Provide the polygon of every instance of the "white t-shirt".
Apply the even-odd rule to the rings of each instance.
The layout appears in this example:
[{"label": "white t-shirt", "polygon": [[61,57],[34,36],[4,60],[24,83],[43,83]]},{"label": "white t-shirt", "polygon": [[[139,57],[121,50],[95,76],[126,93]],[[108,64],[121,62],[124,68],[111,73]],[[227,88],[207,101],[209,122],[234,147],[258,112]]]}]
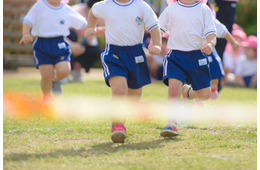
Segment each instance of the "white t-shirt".
[{"label": "white t-shirt", "polygon": [[144,29],[151,31],[153,28],[158,27],[158,20],[155,14],[151,8],[147,3],[142,0],[131,0],[127,3],[122,4],[115,0],[106,0],[94,4],[92,8],[92,13],[98,18],[103,18],[105,22],[106,30],[106,43],[122,46],[129,46],[138,44],[143,42]]},{"label": "white t-shirt", "polygon": [[245,56],[243,52],[241,52],[237,55],[239,56],[234,57],[232,54],[232,51],[225,51],[223,54],[223,62],[224,68],[226,68],[230,70],[234,73],[234,72],[236,69],[239,62],[245,58]]},{"label": "white t-shirt", "polygon": [[46,0],[41,0],[37,2],[36,2],[26,15],[23,22],[29,24],[32,28],[32,34],[33,36],[42,37],[47,37],[68,36],[69,34],[69,28],[72,27],[76,29],[82,29],[86,26],[87,22],[86,19],[79,14],[68,5],[61,3],[62,4],[58,7],[54,7],[49,4]]},{"label": "white t-shirt", "polygon": [[217,33],[216,37],[217,35],[217,38],[224,38],[227,33],[228,30],[227,29],[225,25],[221,23],[218,19],[214,18],[216,29]]},{"label": "white t-shirt", "polygon": [[239,61],[236,69],[235,72],[236,75],[241,75],[243,77],[249,76],[253,76],[253,75],[257,74],[257,61],[256,59],[252,60],[247,60],[249,59],[245,58]]},{"label": "white t-shirt", "polygon": [[161,28],[162,32],[169,32],[170,36],[168,42],[167,48],[172,50],[189,51],[197,50],[201,49],[206,42],[206,37],[210,34],[216,34],[216,29],[211,11],[208,6],[204,4],[200,1],[192,5],[185,5],[178,1],[169,5],[162,13],[159,18],[159,24]]}]

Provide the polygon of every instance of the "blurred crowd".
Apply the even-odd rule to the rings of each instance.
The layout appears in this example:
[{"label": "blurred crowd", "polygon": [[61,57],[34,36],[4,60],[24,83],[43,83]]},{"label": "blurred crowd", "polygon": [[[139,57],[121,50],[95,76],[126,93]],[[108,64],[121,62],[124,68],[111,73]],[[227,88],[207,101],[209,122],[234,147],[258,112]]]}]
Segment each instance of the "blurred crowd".
[{"label": "blurred crowd", "polygon": [[[236,9],[238,4],[238,0],[214,0],[216,1],[208,0],[213,4],[213,8],[217,9],[215,14],[217,19],[223,24],[225,25],[228,30],[239,44],[239,48],[233,49],[232,45],[228,43],[225,39],[218,39],[217,42],[216,49],[222,61],[224,70],[226,76],[219,81],[219,90],[225,85],[240,87],[257,88],[257,37],[253,35],[247,35],[242,27],[241,27],[235,23],[236,15]],[[99,27],[98,34],[90,39],[84,38],[83,33],[79,31],[71,30],[71,34],[68,38],[71,44],[72,56],[71,64],[72,68],[72,78],[67,77],[67,78],[63,80],[64,83],[73,81],[74,82],[83,82],[82,73],[83,70],[87,72],[94,66],[94,64],[100,60],[100,55],[104,44],[100,45],[100,39],[104,39],[105,31],[103,27],[104,23],[100,22]],[[162,37],[162,49],[160,55],[150,55],[147,50],[146,55],[153,81],[162,80],[163,64],[163,58],[168,53],[167,44],[169,35],[166,32]],[[95,2],[100,0],[77,0],[75,5],[71,5],[74,9],[87,19],[88,12]],[[164,10],[167,5],[166,0],[146,0],[151,6],[158,16]],[[146,31],[143,43],[145,48],[148,46],[150,41],[150,35]]]}]

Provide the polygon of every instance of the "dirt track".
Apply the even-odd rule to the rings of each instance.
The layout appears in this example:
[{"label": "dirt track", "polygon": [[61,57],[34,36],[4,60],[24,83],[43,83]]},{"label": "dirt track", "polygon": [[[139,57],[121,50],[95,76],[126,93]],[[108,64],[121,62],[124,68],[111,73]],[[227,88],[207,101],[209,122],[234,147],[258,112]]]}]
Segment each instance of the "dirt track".
[{"label": "dirt track", "polygon": [[[40,78],[40,75],[39,70],[38,70],[34,67],[19,67],[16,71],[10,70],[3,70],[3,76],[6,77],[15,77],[36,78]],[[101,69],[95,68],[91,68],[93,69],[90,69],[89,73],[87,73],[83,70],[80,71],[82,71],[83,79],[103,79],[103,70]]]}]

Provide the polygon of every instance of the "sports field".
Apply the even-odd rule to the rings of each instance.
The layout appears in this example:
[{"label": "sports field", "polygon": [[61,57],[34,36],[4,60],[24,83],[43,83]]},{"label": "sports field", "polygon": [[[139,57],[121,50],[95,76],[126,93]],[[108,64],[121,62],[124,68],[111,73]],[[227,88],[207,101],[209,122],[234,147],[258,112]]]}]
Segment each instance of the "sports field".
[{"label": "sports field", "polygon": [[[106,112],[126,110],[131,113],[131,107],[125,108],[121,105],[114,104],[110,111],[104,101],[110,101],[111,94],[110,90],[105,84],[103,78],[89,78],[83,83],[71,83],[63,85],[64,95],[59,101],[59,106],[64,103],[63,107],[54,111],[60,112],[58,117],[53,110],[36,109],[40,94],[40,77],[16,76],[4,76],[3,81],[4,100],[3,135],[3,143],[4,169],[131,169],[230,169],[257,169],[257,122],[256,118],[257,94],[256,90],[226,87],[222,90],[220,98],[214,101],[207,101],[202,104],[191,103],[186,106],[200,105],[194,110],[189,108],[186,119],[182,118],[179,124],[180,137],[165,139],[159,136],[159,132],[168,121],[163,117],[154,119],[149,117],[149,113],[161,115],[159,110],[148,111],[156,105],[163,110],[163,105],[167,100],[167,87],[160,82],[156,82],[143,88],[143,95],[141,103],[146,106],[138,108],[142,116],[129,119],[126,123],[127,137],[125,144],[112,144],[110,137],[110,130],[111,124],[109,116],[105,116]],[[205,111],[209,110],[201,121],[190,119],[194,114],[200,116],[198,107]],[[6,98],[11,99],[11,104],[19,109],[10,110],[10,100],[8,104]],[[61,114],[69,110],[70,114],[65,116]],[[87,117],[84,113],[98,116]],[[170,106],[169,112],[175,108]]]}]

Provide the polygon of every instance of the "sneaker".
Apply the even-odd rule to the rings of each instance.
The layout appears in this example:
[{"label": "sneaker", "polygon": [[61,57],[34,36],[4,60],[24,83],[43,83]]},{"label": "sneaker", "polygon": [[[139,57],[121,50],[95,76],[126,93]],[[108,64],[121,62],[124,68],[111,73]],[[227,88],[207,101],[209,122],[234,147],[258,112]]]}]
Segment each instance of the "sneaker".
[{"label": "sneaker", "polygon": [[172,123],[167,125],[161,130],[160,135],[160,136],[165,137],[172,137],[179,136],[179,134],[177,126],[177,121],[176,123]]},{"label": "sneaker", "polygon": [[115,124],[113,122],[112,126],[112,130],[111,128],[112,133],[111,138],[114,144],[115,143],[124,143],[124,141],[126,137],[126,129],[123,123],[119,123]]},{"label": "sneaker", "polygon": [[59,81],[54,81],[53,79],[52,84],[52,91],[55,96],[60,96],[62,93],[62,83]]},{"label": "sneaker", "polygon": [[182,87],[182,91],[183,99],[186,99],[187,98],[187,94],[188,92],[191,88],[191,86],[187,84],[184,84]]},{"label": "sneaker", "polygon": [[210,99],[212,99],[213,100],[218,98],[219,96],[218,89],[217,85],[216,87],[211,89],[211,94]]},{"label": "sneaker", "polygon": [[63,84],[71,82],[70,81],[69,76],[68,76],[63,79],[59,81]]}]

